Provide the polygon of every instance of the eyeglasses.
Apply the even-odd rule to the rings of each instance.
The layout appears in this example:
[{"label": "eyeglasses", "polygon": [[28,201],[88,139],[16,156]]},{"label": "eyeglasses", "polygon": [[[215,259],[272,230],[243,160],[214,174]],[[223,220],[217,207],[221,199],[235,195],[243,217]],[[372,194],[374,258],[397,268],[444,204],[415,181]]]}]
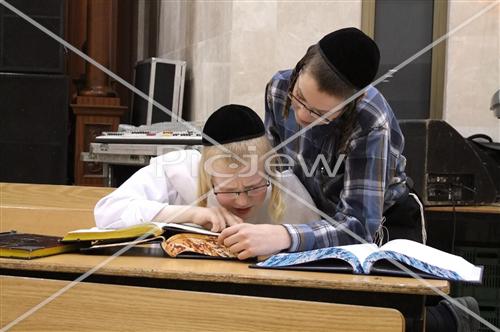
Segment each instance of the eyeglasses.
[{"label": "eyeglasses", "polygon": [[310,108],[302,101],[292,93],[290,92],[289,91],[288,96],[294,105],[294,109],[298,108],[296,106],[302,107],[303,108],[307,111],[308,111],[311,117],[314,118],[319,118],[323,117],[322,120],[325,124],[329,124],[331,121],[323,116],[325,114],[321,114],[316,111],[315,111]]},{"label": "eyeglasses", "polygon": [[215,192],[215,188],[213,188],[214,190],[214,195],[216,195],[219,199],[226,200],[233,200],[237,199],[240,195],[244,193],[249,197],[254,197],[259,195],[266,191],[268,186],[270,185],[270,181],[266,181],[266,183],[262,185],[247,189],[242,191],[222,192]]}]

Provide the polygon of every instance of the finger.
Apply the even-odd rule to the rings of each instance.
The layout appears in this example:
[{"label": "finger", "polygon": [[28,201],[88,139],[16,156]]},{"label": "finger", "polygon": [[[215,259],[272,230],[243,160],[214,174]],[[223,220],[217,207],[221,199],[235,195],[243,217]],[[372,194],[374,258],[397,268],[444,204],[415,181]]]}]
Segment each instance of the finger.
[{"label": "finger", "polygon": [[225,209],[221,208],[219,211],[224,221],[223,228],[225,228],[234,224],[236,223],[232,220],[233,218],[231,213]]},{"label": "finger", "polygon": [[205,220],[201,226],[207,230],[211,230],[212,228],[213,223],[209,220]]},{"label": "finger", "polygon": [[224,229],[225,222],[221,217],[221,216],[214,214],[215,215],[211,216],[211,225],[212,223],[211,231],[215,232],[219,232],[223,230],[221,229]]},{"label": "finger", "polygon": [[226,218],[222,212],[220,210],[216,209],[214,212],[216,216],[217,230],[217,232],[220,232],[226,228]]},{"label": "finger", "polygon": [[240,260],[244,260],[256,256],[250,252],[252,251],[246,250],[245,250],[241,252],[237,255],[237,258]]},{"label": "finger", "polygon": [[218,211],[222,217],[225,225],[230,225],[229,219],[231,218],[227,210],[220,208]]},{"label": "finger", "polygon": [[248,249],[246,243],[242,242],[235,242],[233,245],[229,246],[228,247],[230,251],[234,254],[238,254],[247,249]]},{"label": "finger", "polygon": [[226,210],[225,208],[221,207],[218,208],[218,213],[221,215],[224,220],[225,225],[230,225],[231,213]]},{"label": "finger", "polygon": [[197,210],[193,215],[187,222],[193,223],[197,225],[201,226],[205,228],[209,228],[210,225],[206,225],[209,223],[209,212],[205,210]]},{"label": "finger", "polygon": [[221,218],[220,217],[217,213],[215,209],[213,209],[209,208],[204,216],[205,222],[211,224],[207,227],[205,228],[209,229],[214,232],[219,232],[219,226],[221,222]]},{"label": "finger", "polygon": [[244,220],[241,218],[231,213],[233,224],[234,225],[244,223]]},{"label": "finger", "polygon": [[223,244],[227,246],[226,241],[229,238],[233,236],[238,233],[239,229],[238,225],[234,225],[236,226],[231,226],[224,229],[221,233],[218,238],[218,244]]},{"label": "finger", "polygon": [[206,218],[202,219],[192,220],[191,222],[200,226],[206,229],[210,229],[211,225],[211,223],[210,219],[207,219]]},{"label": "finger", "polygon": [[243,221],[242,219],[230,212],[226,210],[225,209],[222,213],[224,214],[226,224],[229,226],[231,226],[242,223]]},{"label": "finger", "polygon": [[[224,239],[223,244],[228,247],[230,247],[238,243],[242,243],[244,240],[242,237],[240,232],[238,232]],[[240,251],[246,248],[242,248],[238,251]]]}]

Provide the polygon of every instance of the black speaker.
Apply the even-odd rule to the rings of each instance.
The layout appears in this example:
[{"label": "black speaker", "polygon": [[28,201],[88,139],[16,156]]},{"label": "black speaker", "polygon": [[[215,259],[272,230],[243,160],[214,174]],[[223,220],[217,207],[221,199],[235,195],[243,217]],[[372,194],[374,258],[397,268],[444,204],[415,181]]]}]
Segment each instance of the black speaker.
[{"label": "black speaker", "polygon": [[[157,58],[150,58],[137,63],[135,67],[135,74],[134,83],[135,87],[152,99],[169,110],[175,115],[180,118],[182,117],[182,111],[186,63],[182,61],[176,61]],[[143,125],[150,125],[154,123],[171,121],[171,116],[163,111],[152,103],[136,94],[133,94],[133,103],[131,123],[136,126]]]},{"label": "black speaker", "polygon": [[68,94],[69,80],[67,76],[59,75],[24,74],[0,73],[0,182],[12,182],[62,184],[67,184],[68,106]]},{"label": "black speaker", "polygon": [[[16,14],[0,4],[0,72],[39,73],[53,73],[64,74],[64,51],[63,46],[40,30]],[[7,2],[58,36],[63,37],[64,29],[64,0],[7,0]]]},{"label": "black speaker", "polygon": [[413,179],[415,191],[419,194],[425,205],[470,205],[489,204],[496,201],[496,188],[492,175],[477,149],[446,122],[441,120],[401,120],[400,125],[405,138],[405,148],[403,153],[407,159],[406,173]]}]

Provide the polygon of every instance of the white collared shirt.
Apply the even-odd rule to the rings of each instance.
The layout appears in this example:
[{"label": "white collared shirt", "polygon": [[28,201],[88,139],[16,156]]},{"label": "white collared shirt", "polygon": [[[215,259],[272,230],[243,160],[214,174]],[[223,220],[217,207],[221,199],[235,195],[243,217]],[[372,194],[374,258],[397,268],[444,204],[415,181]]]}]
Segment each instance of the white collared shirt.
[{"label": "white collared shirt", "polygon": [[[101,228],[122,228],[150,221],[167,205],[191,205],[196,206],[198,198],[197,191],[198,171],[201,154],[196,150],[182,150],[170,152],[152,159],[149,165],[140,169],[118,188],[98,202],[94,210],[96,225]],[[294,224],[311,222],[320,219],[317,213],[309,208],[315,206],[309,194],[292,171],[285,171],[276,178],[283,187],[282,196],[285,203],[285,213],[280,223]],[[273,223],[268,212],[268,208],[272,190],[270,185],[264,201],[253,216],[245,221],[252,223]],[[210,192],[207,198],[207,206],[220,206],[214,194]]]}]

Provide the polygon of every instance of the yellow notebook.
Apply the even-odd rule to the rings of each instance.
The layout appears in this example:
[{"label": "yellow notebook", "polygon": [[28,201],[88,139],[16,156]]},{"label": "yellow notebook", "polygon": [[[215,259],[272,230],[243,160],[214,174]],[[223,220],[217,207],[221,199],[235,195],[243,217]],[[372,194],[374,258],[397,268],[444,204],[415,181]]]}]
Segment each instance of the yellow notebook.
[{"label": "yellow notebook", "polygon": [[128,241],[136,239],[149,239],[158,237],[169,231],[176,233],[191,233],[218,236],[218,233],[212,232],[194,224],[161,223],[157,222],[150,222],[119,229],[101,229],[96,227],[88,229],[82,229],[69,232],[62,240],[62,242],[89,241],[93,242],[97,241],[101,243],[110,243]]},{"label": "yellow notebook", "polygon": [[75,243],[71,244],[61,242],[61,237],[43,235],[33,234],[25,234],[12,231],[13,232],[0,233],[0,257],[26,259],[30,259],[64,253],[78,251],[80,245]]}]

